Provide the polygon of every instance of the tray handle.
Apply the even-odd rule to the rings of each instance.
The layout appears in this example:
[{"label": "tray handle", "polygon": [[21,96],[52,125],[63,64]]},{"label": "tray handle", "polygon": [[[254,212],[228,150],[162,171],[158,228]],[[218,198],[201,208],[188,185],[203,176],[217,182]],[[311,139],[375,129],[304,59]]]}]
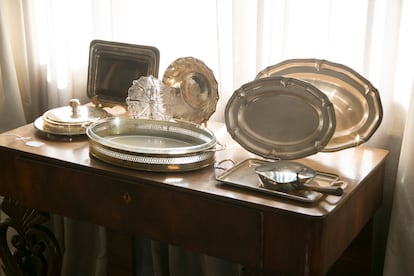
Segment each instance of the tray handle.
[{"label": "tray handle", "polygon": [[[216,169],[225,170],[231,169],[230,168],[235,165],[235,161],[234,161],[231,159],[224,159],[220,161],[219,161],[214,164],[214,168]],[[228,162],[232,164],[232,166],[230,167],[224,167],[221,165]]]}]

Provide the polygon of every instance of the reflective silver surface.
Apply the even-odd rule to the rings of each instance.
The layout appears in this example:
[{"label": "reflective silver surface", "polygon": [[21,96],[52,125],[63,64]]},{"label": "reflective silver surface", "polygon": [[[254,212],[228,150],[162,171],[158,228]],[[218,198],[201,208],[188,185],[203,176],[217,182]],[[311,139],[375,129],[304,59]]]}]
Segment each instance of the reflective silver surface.
[{"label": "reflective silver surface", "polygon": [[97,158],[112,164],[135,169],[155,171],[180,171],[195,170],[210,165],[214,160],[214,154],[217,141],[213,133],[206,128],[189,122],[161,121],[141,119],[121,118],[111,118],[93,124],[87,129],[87,133],[90,143],[90,153]]},{"label": "reflective silver surface", "polygon": [[338,196],[342,195],[343,191],[342,187],[331,186],[333,187],[315,185],[311,184],[313,179],[317,176],[317,172],[310,168],[298,162],[278,160],[278,161],[271,162],[258,166],[255,170],[261,180],[264,187],[268,189],[280,191],[293,190],[309,190],[316,191],[321,193],[334,195]]},{"label": "reflective silver surface", "polygon": [[170,91],[172,95],[173,117],[177,119],[181,119],[199,124],[206,122],[215,111],[217,102],[219,98],[218,91],[218,84],[211,69],[206,66],[202,61],[192,57],[183,57],[185,58],[180,58],[171,63],[164,73],[163,80],[164,83],[171,88]]},{"label": "reflective silver surface", "polygon": [[379,126],[382,120],[383,112],[378,90],[367,80],[349,67],[324,60],[312,59],[292,59],[270,66],[257,74],[256,79],[265,78],[271,76],[282,76],[300,79],[310,83],[324,92],[335,107],[336,129],[331,140],[321,151],[332,152],[356,146],[367,141],[373,134]]},{"label": "reflective silver surface", "polygon": [[[281,191],[268,189],[264,187],[259,177],[256,173],[255,169],[259,166],[266,164],[269,161],[258,159],[251,158],[253,159],[247,159],[235,165],[224,172],[216,176],[217,180],[229,185],[243,189],[254,191],[260,193],[293,200],[306,203],[312,203],[318,201],[324,194],[315,191],[301,190],[294,189],[294,188]],[[332,187],[338,185],[342,185],[344,183],[338,184],[339,177],[334,174],[319,172],[317,170],[316,175],[310,183],[312,185],[324,187]]]},{"label": "reflective silver surface", "polygon": [[42,115],[44,121],[50,124],[59,125],[66,125],[64,126],[73,125],[90,124],[90,123],[106,117],[109,115],[104,109],[98,107],[92,106],[78,106],[77,109],[76,114],[73,113],[73,108],[70,106],[61,107],[49,110]]},{"label": "reflective silver surface", "polygon": [[56,108],[46,111],[43,115],[35,120],[34,123],[35,128],[43,132],[50,134],[64,136],[72,136],[85,134],[87,128],[91,123],[110,116],[104,109],[91,105],[80,105],[79,100],[75,99],[71,99],[68,106]]},{"label": "reflective silver surface", "polygon": [[132,81],[137,79],[142,76],[152,76],[157,77],[158,75],[160,54],[158,49],[151,46],[139,45],[116,42],[100,40],[93,40],[90,45],[87,90],[88,97],[92,99],[94,103],[106,106],[117,104],[125,105],[125,100],[128,95],[128,88],[132,85]]},{"label": "reflective silver surface", "polygon": [[34,122],[34,127],[38,130],[46,134],[50,134],[60,136],[73,136],[84,135],[86,132],[86,127],[85,127],[81,125],[67,125],[69,126],[61,125],[57,125],[49,124],[44,121],[43,117],[38,117]]},{"label": "reflective silver surface", "polygon": [[335,130],[335,115],[333,106],[325,94],[307,82],[290,78],[276,77],[258,79],[244,85],[233,93],[226,106],[225,113],[225,119],[227,130],[236,142],[251,152],[270,159],[295,159],[311,155],[319,151],[325,147],[331,138]]},{"label": "reflective silver surface", "polygon": [[256,173],[262,175],[266,178],[271,179],[276,184],[298,183],[297,182],[303,183],[307,182],[311,180],[316,176],[316,172],[312,169],[300,163],[291,161],[287,161],[279,160],[281,161],[269,162],[256,168]]}]

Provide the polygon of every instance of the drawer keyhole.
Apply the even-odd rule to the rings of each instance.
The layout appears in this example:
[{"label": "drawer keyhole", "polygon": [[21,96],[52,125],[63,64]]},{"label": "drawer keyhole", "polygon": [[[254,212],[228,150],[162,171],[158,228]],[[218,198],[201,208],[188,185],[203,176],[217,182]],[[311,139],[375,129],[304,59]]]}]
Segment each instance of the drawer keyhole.
[{"label": "drawer keyhole", "polygon": [[123,199],[126,204],[129,204],[130,203],[132,199],[131,195],[127,192],[126,191],[123,195]]}]

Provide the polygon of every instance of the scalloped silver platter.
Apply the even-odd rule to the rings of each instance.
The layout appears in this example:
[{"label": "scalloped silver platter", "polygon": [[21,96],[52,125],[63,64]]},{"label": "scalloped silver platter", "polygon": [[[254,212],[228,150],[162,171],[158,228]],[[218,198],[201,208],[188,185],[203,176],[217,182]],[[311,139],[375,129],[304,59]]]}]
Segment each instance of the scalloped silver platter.
[{"label": "scalloped silver platter", "polygon": [[215,146],[217,142],[213,132],[206,128],[189,122],[167,121],[161,121],[142,119],[122,118],[116,117],[99,121],[88,127],[86,133],[90,142],[90,151],[91,155],[105,162],[120,166],[142,170],[157,171],[183,171],[194,170],[211,165],[214,159]]},{"label": "scalloped silver platter", "polygon": [[324,93],[309,83],[296,79],[281,77],[270,77],[255,80],[244,85],[234,92],[226,105],[225,114],[226,127],[232,138],[249,151],[266,158],[277,159],[295,159],[305,157],[318,152],[326,146],[335,131],[335,112],[332,104]]},{"label": "scalloped silver platter", "polygon": [[356,146],[365,142],[372,136],[379,126],[382,120],[383,112],[379,92],[371,83],[359,74],[350,68],[343,65],[324,60],[312,59],[292,59],[270,66],[258,73],[256,79],[272,76],[282,76],[300,79],[310,83],[325,93],[333,104],[335,109],[336,123],[336,130],[332,138],[324,149],[320,150],[324,152],[332,152]]},{"label": "scalloped silver platter", "polygon": [[171,88],[172,97],[173,113],[174,118],[193,122],[199,124],[207,122],[207,121],[215,111],[219,97],[218,90],[218,84],[211,69],[206,66],[202,61],[192,57],[183,57],[185,58],[180,58],[171,63],[166,70],[163,77],[163,82]]}]

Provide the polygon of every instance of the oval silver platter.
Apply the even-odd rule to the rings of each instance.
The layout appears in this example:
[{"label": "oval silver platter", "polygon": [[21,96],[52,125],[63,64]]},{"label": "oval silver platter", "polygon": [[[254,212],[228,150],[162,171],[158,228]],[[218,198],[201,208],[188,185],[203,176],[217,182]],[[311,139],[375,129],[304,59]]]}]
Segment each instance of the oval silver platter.
[{"label": "oval silver platter", "polygon": [[90,154],[100,160],[119,166],[136,169],[150,171],[187,171],[199,169],[211,165],[214,161],[214,154],[217,141],[214,134],[210,130],[199,125],[187,122],[171,121],[161,121],[142,119],[122,118],[116,117],[99,121],[93,124],[87,129],[86,133],[89,139]]},{"label": "oval silver platter", "polygon": [[256,79],[274,76],[282,76],[300,79],[310,83],[325,93],[333,104],[335,109],[336,123],[336,131],[326,147],[320,150],[326,152],[332,152],[356,146],[367,141],[374,133],[382,121],[383,113],[379,92],[370,82],[349,67],[339,64],[324,60],[312,59],[292,59],[270,66],[258,73]]},{"label": "oval silver platter", "polygon": [[277,159],[296,159],[311,155],[321,150],[327,145],[335,130],[335,114],[333,106],[325,94],[311,84],[297,79],[281,77],[269,77],[255,80],[244,85],[233,93],[226,106],[225,113],[225,120],[227,129],[233,139],[249,151],[266,158]]}]

